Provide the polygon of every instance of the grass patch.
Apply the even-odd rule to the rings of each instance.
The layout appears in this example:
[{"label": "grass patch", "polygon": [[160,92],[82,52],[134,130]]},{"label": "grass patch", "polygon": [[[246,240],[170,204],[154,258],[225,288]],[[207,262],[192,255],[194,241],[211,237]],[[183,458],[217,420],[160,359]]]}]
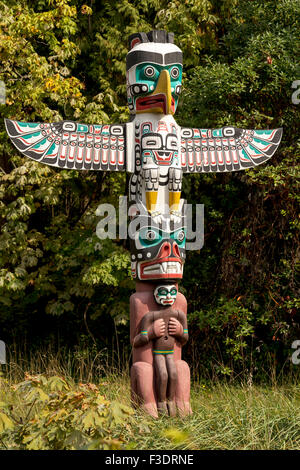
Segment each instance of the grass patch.
[{"label": "grass patch", "polygon": [[[192,416],[185,418],[162,418],[155,420],[140,412],[135,412],[133,425],[126,432],[126,439],[131,448],[143,450],[174,450],[178,449],[185,450],[191,449],[198,450],[210,449],[229,450],[282,449],[300,449],[300,388],[292,384],[284,386],[261,386],[229,385],[225,383],[218,382],[205,385],[192,384],[191,393]],[[125,403],[129,403],[129,383],[126,377],[111,377],[106,389],[107,396],[113,398],[119,397]]]},{"label": "grass patch", "polygon": [[[229,383],[218,380],[192,384],[191,393],[192,416],[185,418],[160,418],[155,420],[139,410],[135,410],[131,413],[123,412],[115,403],[130,407],[129,367],[122,372],[102,357],[72,356],[66,357],[66,364],[59,362],[57,357],[48,355],[47,359],[42,357],[36,357],[28,362],[12,362],[5,369],[0,381],[0,449],[11,448],[32,448],[36,445],[46,449],[106,448],[148,450],[191,450],[218,449],[223,450],[300,449],[300,387],[294,383],[266,385],[246,384],[241,382]],[[18,393],[17,383],[24,381],[25,371],[35,374],[42,373],[46,380],[43,390],[49,398],[41,393],[36,400],[33,391],[29,398],[24,392]],[[110,424],[98,420],[99,399],[100,395],[105,400],[106,406],[105,416]],[[59,376],[68,383],[68,391],[63,391],[61,385],[55,390],[53,375]],[[32,426],[35,430],[37,441],[33,441],[26,437],[31,431]],[[66,417],[56,408],[61,404],[67,411]],[[89,420],[86,415],[89,409],[96,413]],[[80,401],[70,402],[69,397],[80,397]],[[8,417],[9,422],[3,425],[3,414]],[[46,439],[38,438],[45,431]],[[49,400],[56,400],[55,404],[49,404]],[[48,431],[54,438],[48,439]],[[76,361],[81,361],[80,368]],[[71,423],[70,416],[75,416]],[[73,376],[77,366],[77,374]],[[90,387],[85,384],[95,384]]]}]

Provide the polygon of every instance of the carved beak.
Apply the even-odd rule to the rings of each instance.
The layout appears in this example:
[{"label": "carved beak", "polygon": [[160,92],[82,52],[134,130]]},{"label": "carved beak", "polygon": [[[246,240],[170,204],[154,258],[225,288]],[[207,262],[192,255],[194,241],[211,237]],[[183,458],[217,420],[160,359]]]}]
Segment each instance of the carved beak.
[{"label": "carved beak", "polygon": [[170,114],[171,112],[171,104],[172,100],[171,89],[171,82],[169,73],[167,70],[163,70],[160,74],[158,82],[156,87],[153,93],[153,95],[157,95],[161,94],[165,95],[165,101],[166,99],[165,105],[166,109],[162,111],[166,114]]},{"label": "carved beak", "polygon": [[175,110],[175,103],[173,98],[171,94],[171,82],[169,73],[167,70],[163,70],[160,74],[157,85],[155,89],[151,94],[144,97],[139,97],[136,102],[136,107],[137,113],[151,112],[155,113],[170,114],[174,114]]}]

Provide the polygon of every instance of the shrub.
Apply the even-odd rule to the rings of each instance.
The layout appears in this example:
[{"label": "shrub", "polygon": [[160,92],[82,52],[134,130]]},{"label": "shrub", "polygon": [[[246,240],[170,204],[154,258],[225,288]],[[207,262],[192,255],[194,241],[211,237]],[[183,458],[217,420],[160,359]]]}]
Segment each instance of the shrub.
[{"label": "shrub", "polygon": [[[118,425],[131,421],[132,409],[116,401],[110,402],[101,392],[101,387],[91,383],[81,383],[75,388],[67,379],[57,376],[32,375],[26,374],[24,381],[9,388],[12,393],[11,398],[0,402],[0,424],[1,442],[4,448],[27,450],[54,450],[97,449],[107,450],[124,448],[124,441],[118,435]],[[0,388],[0,399],[2,394]]]}]

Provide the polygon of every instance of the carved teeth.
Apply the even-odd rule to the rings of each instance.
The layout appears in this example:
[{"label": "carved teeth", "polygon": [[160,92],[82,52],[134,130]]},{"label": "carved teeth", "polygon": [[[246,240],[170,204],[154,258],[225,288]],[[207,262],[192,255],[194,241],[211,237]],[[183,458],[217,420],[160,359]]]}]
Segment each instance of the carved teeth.
[{"label": "carved teeth", "polygon": [[182,271],[182,266],[180,262],[170,262],[166,261],[166,262],[159,263],[145,267],[143,271],[145,275],[146,274],[163,274],[161,273],[168,274],[180,274]]},{"label": "carved teeth", "polygon": [[154,265],[148,266],[144,268],[144,273],[153,273],[160,272],[160,266],[161,265],[158,264]]},{"label": "carved teeth", "polygon": [[163,262],[162,264],[161,262],[162,269],[164,273],[180,273],[181,271],[181,263],[177,262]]}]

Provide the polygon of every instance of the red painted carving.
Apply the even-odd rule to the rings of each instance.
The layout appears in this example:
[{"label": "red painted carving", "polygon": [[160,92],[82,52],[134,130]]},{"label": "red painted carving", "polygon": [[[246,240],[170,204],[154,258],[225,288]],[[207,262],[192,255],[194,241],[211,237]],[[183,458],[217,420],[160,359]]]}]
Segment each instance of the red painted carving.
[{"label": "red painted carving", "polygon": [[[130,335],[133,348],[133,363],[131,369],[131,382],[132,400],[134,404],[140,406],[149,414],[156,418],[161,412],[173,416],[178,412],[182,416],[192,413],[190,405],[190,372],[188,364],[181,359],[182,345],[187,341],[187,335],[182,332],[186,328],[187,303],[185,297],[179,292],[172,307],[162,307],[157,304],[153,295],[156,284],[152,283],[138,282],[136,286],[136,293],[130,297]],[[154,354],[153,351],[160,348],[174,350],[173,354]],[[148,334],[143,340],[141,332],[146,325]]]}]

